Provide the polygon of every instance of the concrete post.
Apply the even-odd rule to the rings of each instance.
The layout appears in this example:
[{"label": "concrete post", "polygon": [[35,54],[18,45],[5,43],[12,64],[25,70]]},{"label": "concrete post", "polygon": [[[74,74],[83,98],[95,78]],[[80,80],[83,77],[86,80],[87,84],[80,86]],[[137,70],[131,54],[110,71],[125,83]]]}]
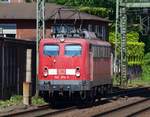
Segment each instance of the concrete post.
[{"label": "concrete post", "polygon": [[31,49],[27,49],[26,58],[26,82],[32,83],[31,82],[31,68],[32,62],[31,64],[32,56],[32,50]]},{"label": "concrete post", "polygon": [[31,103],[31,81],[32,83],[31,76],[31,69],[32,61],[31,63],[32,57],[32,50],[31,49],[27,49],[26,56],[26,80],[23,84],[23,104],[28,105],[32,104]]},{"label": "concrete post", "polygon": [[30,105],[31,103],[30,89],[31,83],[25,82],[23,84],[23,104],[26,105]]}]

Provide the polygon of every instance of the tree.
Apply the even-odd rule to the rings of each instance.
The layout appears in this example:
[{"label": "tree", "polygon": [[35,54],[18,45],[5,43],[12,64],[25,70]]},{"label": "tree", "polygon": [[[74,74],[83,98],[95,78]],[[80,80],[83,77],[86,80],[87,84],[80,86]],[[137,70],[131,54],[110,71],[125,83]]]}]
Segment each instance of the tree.
[{"label": "tree", "polygon": [[[143,63],[144,52],[144,48],[145,44],[142,42],[138,42],[139,40],[139,34],[136,32],[131,32],[127,33],[127,56],[128,64],[129,66],[136,65],[142,65]],[[111,32],[109,38],[110,44],[111,42],[114,47],[115,44],[115,33],[113,32]],[[118,52],[116,53],[120,53],[121,47],[120,48],[121,43],[121,39],[119,36],[118,42],[117,40],[119,46],[118,46],[117,50]],[[119,54],[118,55],[119,57]]]}]

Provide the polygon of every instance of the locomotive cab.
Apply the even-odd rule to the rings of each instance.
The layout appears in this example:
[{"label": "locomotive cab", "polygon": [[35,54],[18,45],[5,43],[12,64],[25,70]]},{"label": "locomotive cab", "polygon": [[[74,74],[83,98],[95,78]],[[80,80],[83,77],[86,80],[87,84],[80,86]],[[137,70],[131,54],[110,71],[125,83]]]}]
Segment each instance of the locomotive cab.
[{"label": "locomotive cab", "polygon": [[90,90],[90,72],[89,67],[90,69],[89,59],[88,46],[85,46],[88,44],[85,40],[81,39],[72,40],[68,39],[59,39],[61,40],[55,39],[42,39],[40,43],[40,52],[39,57],[40,55],[39,68],[39,83],[40,91],[43,91],[41,92],[47,91],[52,94],[56,92],[60,93],[61,95],[63,92],[67,92],[71,94],[75,92],[79,92],[85,90]]}]

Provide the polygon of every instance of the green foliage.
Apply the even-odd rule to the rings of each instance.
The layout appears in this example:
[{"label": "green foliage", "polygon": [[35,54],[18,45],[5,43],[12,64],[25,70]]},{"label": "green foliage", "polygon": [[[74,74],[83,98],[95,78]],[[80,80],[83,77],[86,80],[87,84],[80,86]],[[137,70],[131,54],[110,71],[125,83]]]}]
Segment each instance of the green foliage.
[{"label": "green foliage", "polygon": [[[129,32],[131,33],[127,33],[127,55],[128,65],[130,66],[135,65],[139,65],[143,64],[144,48],[145,44],[141,42],[138,42],[139,38],[139,34],[136,32]],[[109,37],[109,41],[111,42],[114,47],[115,44],[115,33],[113,32],[111,32]],[[122,36],[118,35],[118,41],[117,39],[118,46],[117,50],[118,56],[120,55],[121,45],[121,41],[120,43],[121,39],[121,37]]]},{"label": "green foliage", "polygon": [[144,43],[138,42],[127,42],[127,53],[128,65],[139,65],[143,64],[144,49]]},{"label": "green foliage", "polygon": [[19,103],[22,103],[22,96],[14,95],[16,96],[12,96],[9,100],[4,101],[0,101],[0,108],[5,108],[9,106],[21,104]]},{"label": "green foliage", "polygon": [[132,80],[132,81],[128,83],[128,87],[137,87],[150,86],[150,80],[136,79]]},{"label": "green foliage", "polygon": [[138,55],[144,56],[144,43],[140,42],[127,42],[127,52],[128,56],[140,56]]},{"label": "green foliage", "polygon": [[56,0],[56,3],[59,4],[63,5],[68,1],[66,0]]},{"label": "green foliage", "polygon": [[127,33],[127,41],[130,42],[138,42],[139,40],[139,33],[135,32],[131,31],[133,32]]},{"label": "green foliage", "polygon": [[63,4],[67,5],[76,6],[81,6],[79,5],[83,6],[82,5],[86,6],[94,4],[93,3],[93,1],[91,0],[56,0],[57,5],[58,4],[65,5]]},{"label": "green foliage", "polygon": [[102,17],[108,17],[109,12],[111,11],[106,8],[96,7],[81,7],[79,8],[81,12],[85,12],[90,14],[95,15]]},{"label": "green foliage", "polygon": [[22,101],[23,97],[19,95],[15,95],[11,97],[10,100],[12,102],[16,103],[20,103]]},{"label": "green foliage", "polygon": [[64,5],[64,4],[68,5],[77,6],[90,6],[103,7],[110,8],[115,7],[115,1],[113,0],[55,0],[56,2],[56,3]]},{"label": "green foliage", "polygon": [[[19,95],[15,95],[13,96],[8,100],[2,101],[4,100],[0,100],[0,108],[5,108],[11,106],[22,104],[23,97]],[[42,99],[44,98],[33,96],[35,97],[32,97],[31,101],[32,105],[39,105],[46,104],[46,102]]]},{"label": "green foliage", "polygon": [[45,2],[51,3],[55,3],[57,1],[53,0],[45,0]]},{"label": "green foliage", "polygon": [[43,98],[35,96],[33,97],[32,98],[32,103],[33,105],[37,105],[46,104],[46,103]]},{"label": "green foliage", "polygon": [[150,52],[146,54],[143,59],[144,63],[142,66],[143,71],[142,75],[142,79],[145,80],[150,81]]},{"label": "green foliage", "polygon": [[150,35],[148,36],[143,36],[141,40],[145,43],[145,53],[149,53],[150,51]]},{"label": "green foliage", "polygon": [[115,17],[115,1],[113,0],[56,0],[55,2],[58,4],[72,6],[77,7],[78,10],[78,8],[83,12],[85,12],[90,14],[99,16],[104,17],[109,17],[112,21]]},{"label": "green foliage", "polygon": [[[115,44],[115,33],[114,32],[110,32],[109,35],[109,42],[113,44],[114,42]],[[119,39],[117,39],[117,42],[120,43],[120,35],[118,35]]]},{"label": "green foliage", "polygon": [[[138,42],[139,40],[139,34],[136,32],[132,31],[128,33],[127,34],[127,42]],[[110,32],[109,35],[109,40],[111,43],[115,42],[115,33],[114,32]],[[120,42],[121,41],[121,37],[119,34],[118,37],[119,37],[117,41]]]},{"label": "green foliage", "polygon": [[31,3],[33,1],[29,0],[24,0],[28,3]]}]

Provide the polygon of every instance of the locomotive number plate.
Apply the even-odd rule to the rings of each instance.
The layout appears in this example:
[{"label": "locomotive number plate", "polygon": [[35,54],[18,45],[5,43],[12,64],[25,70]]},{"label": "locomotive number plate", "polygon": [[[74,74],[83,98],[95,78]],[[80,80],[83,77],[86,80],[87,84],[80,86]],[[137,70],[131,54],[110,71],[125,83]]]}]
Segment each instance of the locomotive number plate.
[{"label": "locomotive number plate", "polygon": [[66,74],[66,70],[64,69],[59,69],[58,72],[59,75],[65,75]]}]

